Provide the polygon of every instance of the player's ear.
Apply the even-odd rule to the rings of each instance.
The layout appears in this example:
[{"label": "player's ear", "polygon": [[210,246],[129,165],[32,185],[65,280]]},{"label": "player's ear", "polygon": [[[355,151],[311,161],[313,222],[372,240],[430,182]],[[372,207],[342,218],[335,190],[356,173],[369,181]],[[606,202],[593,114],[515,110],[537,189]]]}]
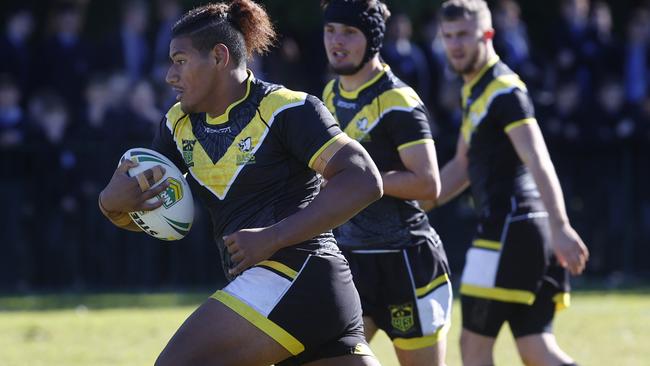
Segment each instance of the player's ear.
[{"label": "player's ear", "polygon": [[493,28],[489,28],[483,32],[483,36],[482,38],[484,41],[493,40],[495,34],[495,30]]},{"label": "player's ear", "polygon": [[228,47],[221,43],[217,43],[213,48],[210,53],[210,55],[214,60],[216,66],[222,69],[229,65],[230,61],[230,53]]}]

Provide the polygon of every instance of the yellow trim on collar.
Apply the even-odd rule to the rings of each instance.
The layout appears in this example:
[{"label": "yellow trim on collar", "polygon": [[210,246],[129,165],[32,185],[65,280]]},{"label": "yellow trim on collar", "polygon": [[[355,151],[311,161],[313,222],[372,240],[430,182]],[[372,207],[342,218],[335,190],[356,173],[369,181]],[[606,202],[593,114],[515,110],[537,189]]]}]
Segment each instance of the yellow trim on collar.
[{"label": "yellow trim on collar", "polygon": [[362,85],[356,89],[352,91],[347,91],[343,89],[339,80],[338,88],[341,96],[347,99],[356,99],[361,91],[368,87],[374,83],[386,73],[391,68],[386,64],[382,64],[383,70]]},{"label": "yellow trim on collar", "polygon": [[471,90],[475,85],[489,69],[497,63],[500,59],[498,55],[493,56],[495,57],[490,58],[487,62],[475,77],[470,81],[463,85],[462,89],[463,101],[465,101],[469,96]]},{"label": "yellow trim on collar", "polygon": [[247,85],[246,86],[246,91],[244,96],[238,100],[228,106],[224,113],[215,117],[210,117],[206,112],[206,121],[208,124],[215,125],[222,124],[228,122],[229,118],[229,113],[233,108],[247,99],[250,93],[251,83],[254,78],[254,76],[250,70],[247,70],[248,76],[246,80]]}]

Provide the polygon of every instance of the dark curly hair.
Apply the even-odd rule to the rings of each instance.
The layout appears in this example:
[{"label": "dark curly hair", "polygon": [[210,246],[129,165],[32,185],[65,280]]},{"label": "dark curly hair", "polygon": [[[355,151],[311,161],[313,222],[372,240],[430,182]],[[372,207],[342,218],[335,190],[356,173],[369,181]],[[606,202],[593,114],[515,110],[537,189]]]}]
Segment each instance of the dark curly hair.
[{"label": "dark curly hair", "polygon": [[224,44],[229,50],[236,65],[240,65],[255,53],[263,54],[272,47],[276,39],[276,34],[273,26],[264,8],[252,0],[234,0],[228,4],[223,2],[204,5],[190,10],[177,21],[172,28],[172,37],[188,36],[191,40],[193,46],[201,52],[208,52],[218,43]]}]

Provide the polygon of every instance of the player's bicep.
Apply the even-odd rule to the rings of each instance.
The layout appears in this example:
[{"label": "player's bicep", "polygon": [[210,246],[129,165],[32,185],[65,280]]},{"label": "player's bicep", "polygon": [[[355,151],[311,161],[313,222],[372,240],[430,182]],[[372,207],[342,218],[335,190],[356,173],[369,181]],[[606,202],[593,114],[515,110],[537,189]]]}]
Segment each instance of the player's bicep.
[{"label": "player's bicep", "polygon": [[318,172],[327,180],[328,180],[345,170],[364,172],[361,174],[373,174],[379,177],[379,173],[376,166],[367,152],[358,142],[348,137],[347,138],[347,143],[341,146],[323,168],[322,172]]},{"label": "player's bicep", "polygon": [[538,161],[543,158],[548,158],[548,151],[541,131],[537,123],[533,121],[528,123],[523,123],[508,130],[507,134],[516,152],[521,160],[527,165]]},{"label": "player's bicep", "polygon": [[278,128],[283,144],[292,156],[311,168],[318,171],[317,167],[323,164],[323,161],[328,161],[341,143],[342,132],[334,118],[320,101],[312,96],[307,96],[306,104],[283,111]]},{"label": "player's bicep", "polygon": [[407,170],[419,175],[420,174],[430,174],[438,171],[435,147],[434,143],[432,139],[423,139],[417,143],[411,144],[407,144],[408,146],[398,149],[400,159]]},{"label": "player's bicep", "polygon": [[313,155],[308,163],[309,167],[323,176],[329,163],[342,148],[353,141],[346,133],[340,133],[329,140],[317,151]]},{"label": "player's bicep", "polygon": [[467,156],[469,148],[468,143],[466,142],[464,137],[462,133],[460,133],[457,141],[456,150],[454,158],[458,163],[462,164],[462,166],[467,167],[468,163],[468,158]]}]

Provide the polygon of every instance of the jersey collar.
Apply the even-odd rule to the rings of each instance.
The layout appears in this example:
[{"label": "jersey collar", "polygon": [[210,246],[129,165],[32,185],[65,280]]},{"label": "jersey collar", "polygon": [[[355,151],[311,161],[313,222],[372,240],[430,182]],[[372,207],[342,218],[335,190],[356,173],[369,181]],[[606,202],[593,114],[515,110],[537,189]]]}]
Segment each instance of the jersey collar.
[{"label": "jersey collar", "polygon": [[462,94],[464,99],[468,98],[470,94],[472,89],[489,69],[493,67],[500,59],[498,55],[493,55],[495,56],[491,57],[475,77],[469,82],[464,85],[462,89]]},{"label": "jersey collar", "polygon": [[344,98],[352,100],[352,99],[356,99],[361,91],[367,88],[373,84],[383,76],[386,72],[390,70],[390,67],[386,64],[382,64],[382,69],[379,73],[369,80],[356,89],[352,91],[345,91],[340,85],[340,81],[338,84],[338,88],[340,95]]},{"label": "jersey collar", "polygon": [[251,85],[252,82],[255,78],[251,70],[247,69],[248,76],[246,80],[246,91],[244,96],[238,100],[229,105],[223,114],[215,117],[209,117],[206,112],[205,117],[207,123],[212,125],[221,124],[228,122],[229,118],[229,114],[232,109],[236,106],[240,104],[247,99],[250,93]]}]

